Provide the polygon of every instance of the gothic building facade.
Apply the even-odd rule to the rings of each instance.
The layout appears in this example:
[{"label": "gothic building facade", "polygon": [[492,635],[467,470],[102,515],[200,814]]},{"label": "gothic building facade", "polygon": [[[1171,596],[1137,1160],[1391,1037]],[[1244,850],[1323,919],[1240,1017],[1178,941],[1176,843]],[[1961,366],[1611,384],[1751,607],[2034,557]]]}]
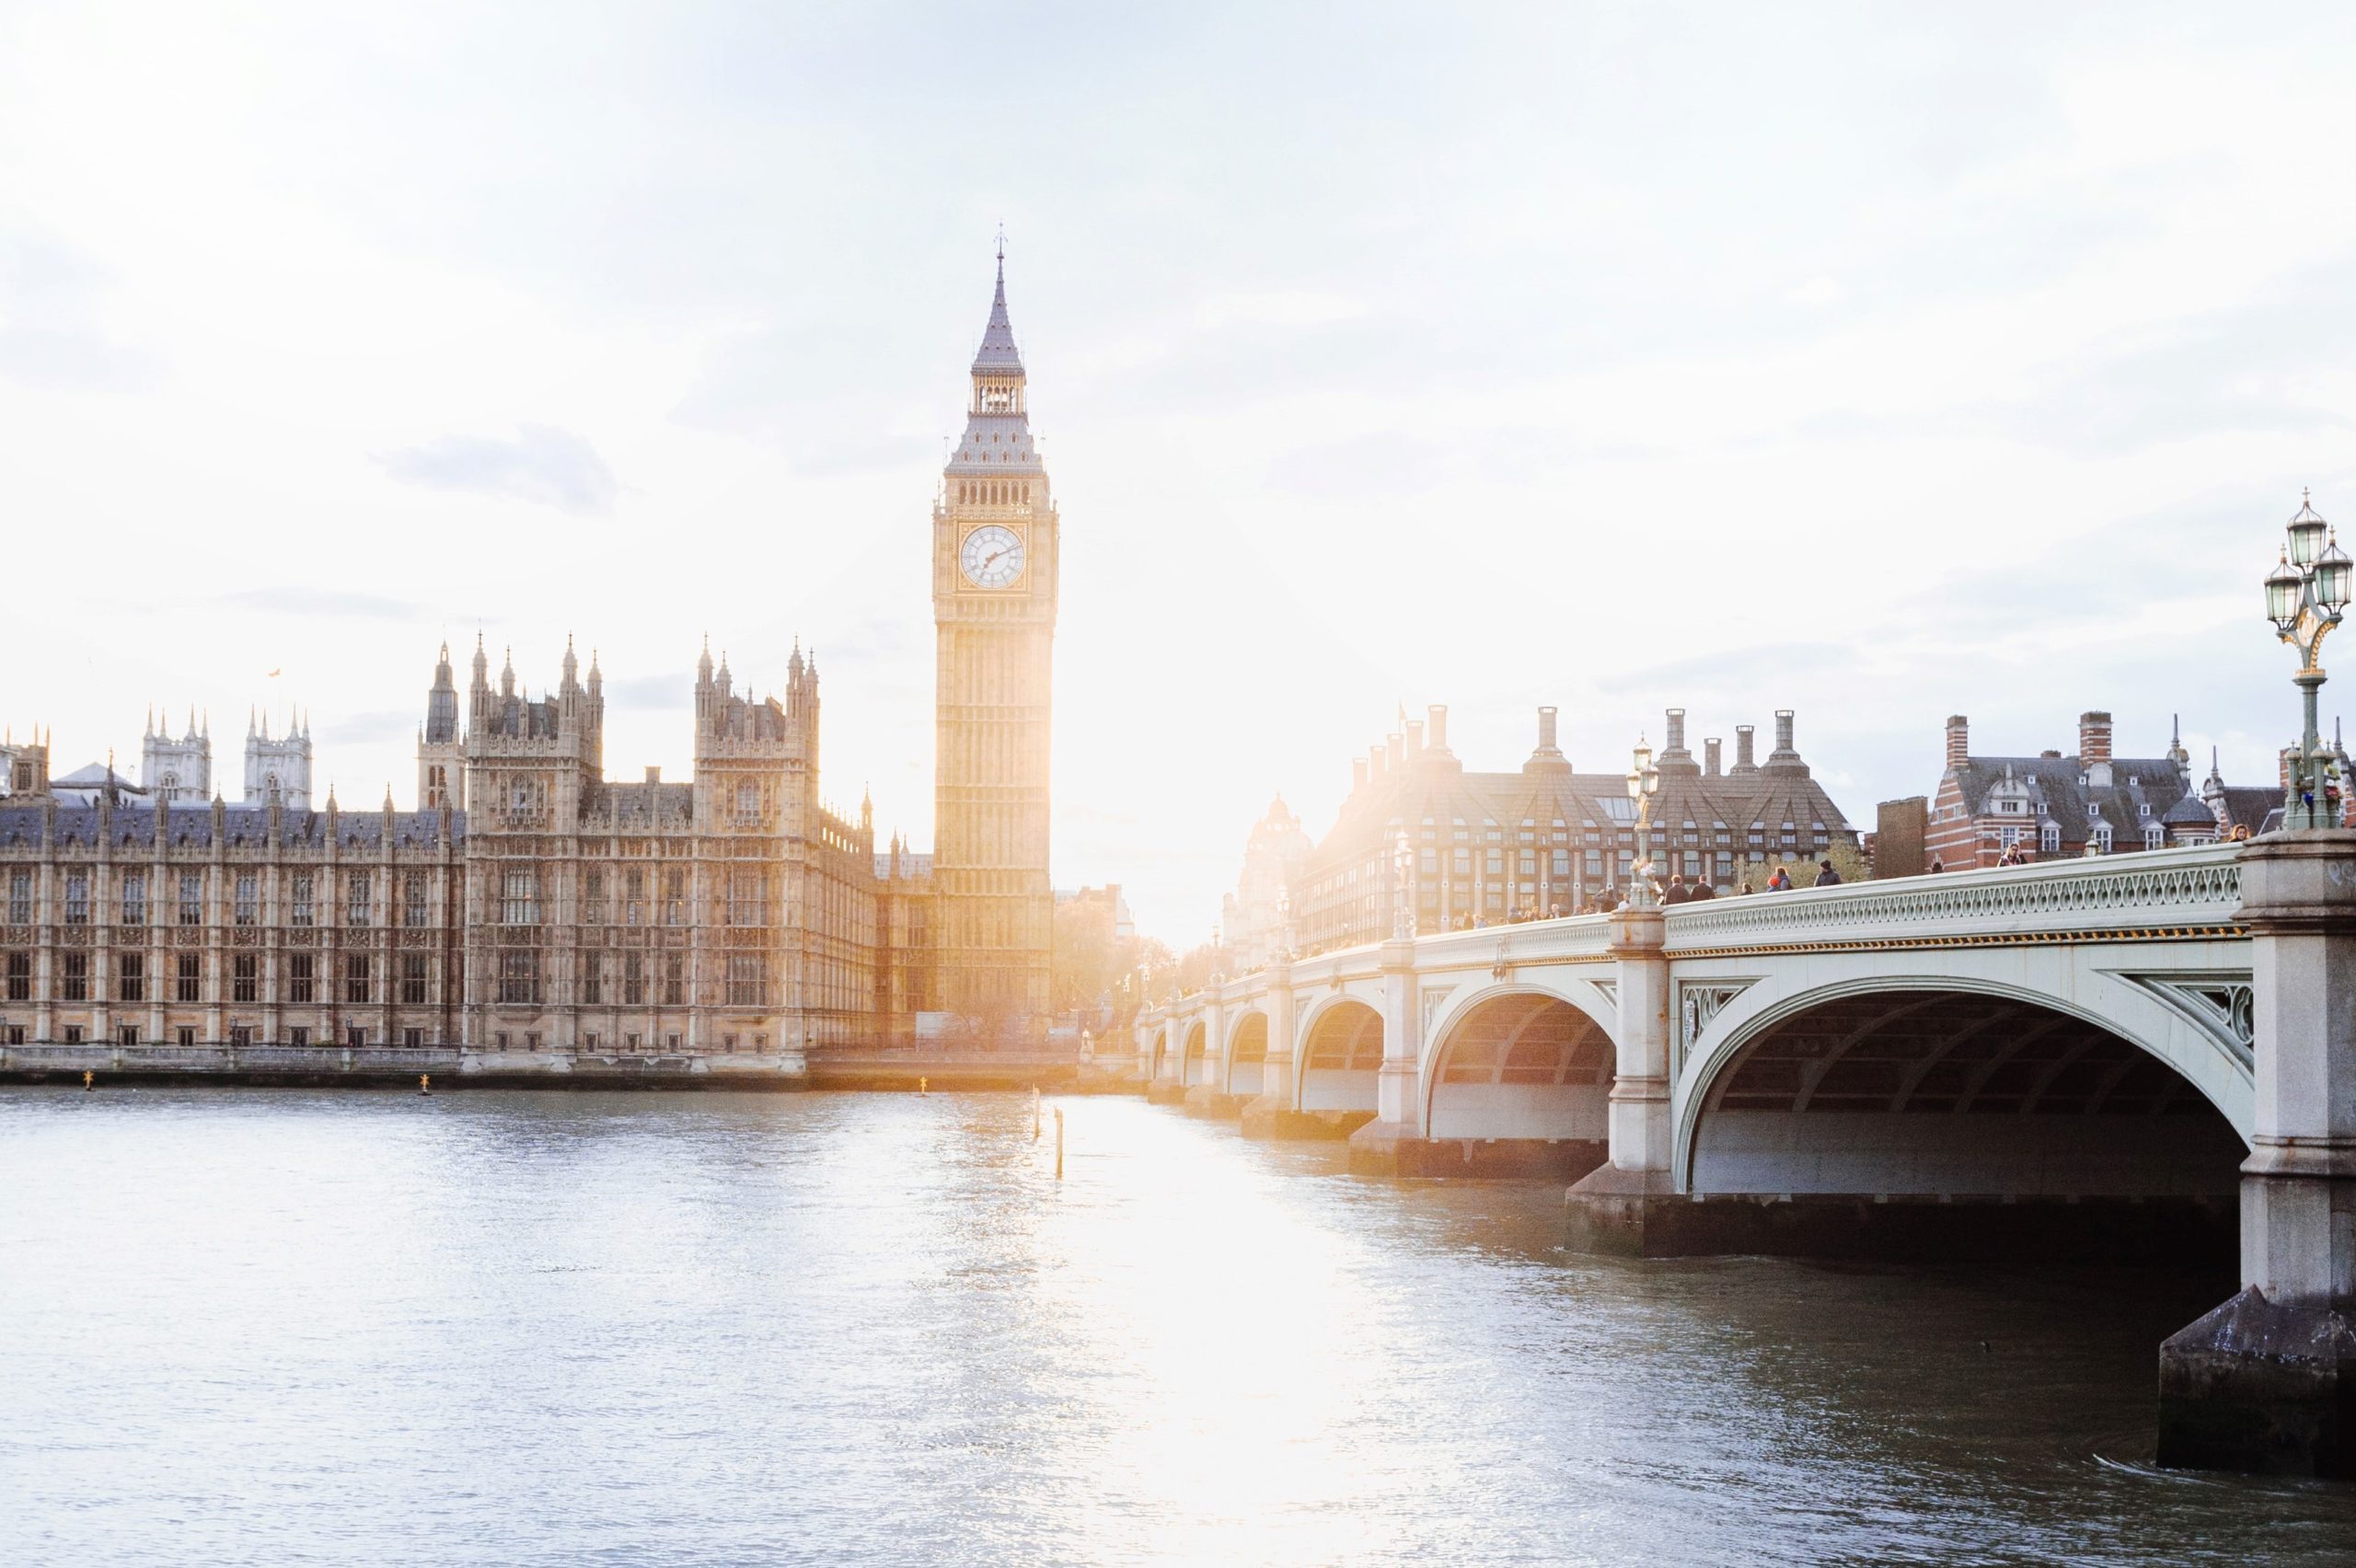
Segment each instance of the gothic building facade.
[{"label": "gothic building facade", "polygon": [[[924,863],[897,846],[878,857],[871,808],[852,817],[827,808],[818,793],[819,679],[814,662],[793,651],[781,695],[757,698],[704,654],[693,685],[696,771],[688,782],[604,778],[602,673],[567,650],[556,687],[537,698],[519,686],[511,661],[494,687],[479,645],[460,724],[446,647],[437,669],[417,763],[420,810],[313,811],[290,800],[307,791],[306,770],[258,801],[197,798],[210,762],[201,744],[173,740],[146,789],[120,781],[52,789],[43,747],[17,747],[0,824],[0,1043],[467,1045],[490,1052],[774,1055],[907,1039],[930,984]],[[914,953],[888,953],[895,920],[921,944]]]},{"label": "gothic building facade", "polygon": [[479,639],[463,693],[443,647],[417,733],[415,810],[313,808],[309,726],[249,721],[241,801],[229,804],[214,776],[209,724],[147,726],[137,785],[107,766],[53,780],[45,739],[0,744],[0,1043],[106,1042],[146,1045],[462,1045],[486,1052],[788,1056],[813,1047],[854,1047],[975,1033],[993,1044],[1040,1037],[1049,1011],[1048,775],[1052,640],[1057,605],[1058,519],[1028,425],[1024,371],[1008,324],[1001,249],[997,291],[972,377],[966,426],[933,511],[932,597],[938,635],[936,854],[918,854],[895,835],[879,848],[871,804],[838,812],[821,795],[821,697],[816,659],[793,649],[778,692],[756,695],[705,650],[692,684],[694,767],[686,781],[605,777],[603,674],[567,646],[554,686],[533,698],[507,660],[494,686]]}]

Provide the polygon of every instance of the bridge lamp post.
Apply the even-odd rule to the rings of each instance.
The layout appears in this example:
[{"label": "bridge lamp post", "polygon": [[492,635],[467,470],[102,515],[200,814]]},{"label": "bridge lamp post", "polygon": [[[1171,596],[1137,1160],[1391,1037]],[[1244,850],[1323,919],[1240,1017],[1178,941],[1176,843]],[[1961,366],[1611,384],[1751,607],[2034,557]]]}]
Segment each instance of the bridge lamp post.
[{"label": "bridge lamp post", "polygon": [[1626,778],[1628,793],[1636,807],[1636,860],[1627,903],[1640,908],[1653,907],[1656,902],[1652,889],[1649,838],[1651,801],[1659,790],[1659,776],[1654,765],[1652,749],[1641,738],[1634,755],[1634,765]]},{"label": "bridge lamp post", "polygon": [[1393,852],[1393,905],[1392,933],[1393,939],[1413,939],[1416,934],[1417,911],[1415,904],[1415,850],[1403,827],[1396,837]]},{"label": "bridge lamp post", "polygon": [[2325,769],[2330,755],[2322,744],[2317,715],[2318,693],[2327,677],[2317,660],[2323,640],[2340,622],[2356,574],[2356,563],[2338,546],[2326,521],[2316,513],[2303,492],[2303,506],[2286,526],[2287,543],[2277,567],[2265,581],[2267,609],[2281,640],[2298,651],[2302,664],[2293,680],[2302,692],[2304,722],[2301,744],[2291,759],[2283,824],[2290,831],[2334,826],[2325,798]]}]

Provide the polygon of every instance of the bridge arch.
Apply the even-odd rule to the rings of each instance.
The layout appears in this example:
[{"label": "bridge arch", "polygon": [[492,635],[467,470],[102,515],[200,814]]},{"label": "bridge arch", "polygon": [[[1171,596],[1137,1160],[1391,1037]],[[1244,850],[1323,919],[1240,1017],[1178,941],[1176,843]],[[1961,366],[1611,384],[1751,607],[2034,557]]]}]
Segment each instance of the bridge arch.
[{"label": "bridge arch", "polygon": [[1529,1139],[1591,1143],[1600,1160],[1608,1136],[1608,1096],[1614,1074],[1615,1047],[1610,1032],[1587,1009],[1550,989],[1497,986],[1449,1011],[1422,1065],[1418,1096],[1427,1138]]},{"label": "bridge arch", "polygon": [[1230,1028],[1223,1061],[1228,1080],[1223,1091],[1232,1095],[1255,1096],[1262,1092],[1268,1042],[1268,1020],[1265,1013],[1255,1009],[1242,1014]]},{"label": "bridge arch", "polygon": [[1169,1042],[1173,1025],[1165,1025],[1154,1032],[1150,1055],[1150,1069],[1148,1076],[1148,1083],[1159,1080],[1162,1076],[1169,1058]]},{"label": "bridge arch", "polygon": [[1180,1078],[1182,1086],[1190,1088],[1209,1082],[1207,1059],[1207,1029],[1203,1020],[1197,1018],[1184,1026]]},{"label": "bridge arch", "polygon": [[2250,1108],[2247,1069],[2222,1042],[2188,1039],[2200,1032],[2155,1001],[2147,1009],[1979,975],[1911,975],[1841,979],[1760,1000],[1705,1029],[1678,1085],[1674,1185],[1703,1196],[1743,1193],[2021,1198],[2231,1198],[2237,1188]]},{"label": "bridge arch", "polygon": [[1365,1001],[1337,994],[1311,1008],[1301,1027],[1301,1044],[1296,1054],[1297,1087],[1294,1108],[1305,1112],[1333,1111],[1370,1112],[1378,1108],[1378,1076],[1384,1050],[1381,1015]]}]

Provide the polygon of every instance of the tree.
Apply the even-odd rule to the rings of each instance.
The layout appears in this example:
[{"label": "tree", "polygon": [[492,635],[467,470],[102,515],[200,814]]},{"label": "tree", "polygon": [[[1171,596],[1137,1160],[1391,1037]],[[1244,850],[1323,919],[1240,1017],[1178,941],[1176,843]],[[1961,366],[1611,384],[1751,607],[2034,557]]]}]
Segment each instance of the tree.
[{"label": "tree", "polygon": [[1103,1005],[1118,972],[1114,905],[1110,899],[1084,894],[1057,900],[1053,912],[1050,1007],[1058,1015],[1074,1014]]},{"label": "tree", "polygon": [[1845,841],[1835,841],[1823,851],[1795,851],[1788,860],[1771,854],[1765,863],[1737,862],[1729,885],[1738,892],[1747,880],[1753,891],[1763,891],[1775,868],[1781,864],[1796,887],[1812,886],[1821,860],[1830,860],[1844,883],[1869,880],[1871,873],[1870,865],[1860,849]]}]

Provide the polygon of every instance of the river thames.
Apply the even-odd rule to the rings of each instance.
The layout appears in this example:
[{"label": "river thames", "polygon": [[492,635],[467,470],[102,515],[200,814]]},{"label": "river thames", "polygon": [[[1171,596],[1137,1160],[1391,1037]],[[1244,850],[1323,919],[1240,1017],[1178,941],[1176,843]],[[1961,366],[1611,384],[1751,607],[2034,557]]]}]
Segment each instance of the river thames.
[{"label": "river thames", "polygon": [[1021,1095],[783,1095],[0,1089],[0,1557],[12,1563],[1508,1562],[2343,1562],[2356,1560],[2356,1489],[2151,1470],[2155,1347],[2232,1285],[2158,1277],[1952,1274],[1747,1259],[1637,1263],[1563,1254],[1557,1185],[1370,1182],[1344,1173],[1338,1147],[1249,1145],[1229,1129],[1120,1097],[1068,1098],[1066,1178]]}]

